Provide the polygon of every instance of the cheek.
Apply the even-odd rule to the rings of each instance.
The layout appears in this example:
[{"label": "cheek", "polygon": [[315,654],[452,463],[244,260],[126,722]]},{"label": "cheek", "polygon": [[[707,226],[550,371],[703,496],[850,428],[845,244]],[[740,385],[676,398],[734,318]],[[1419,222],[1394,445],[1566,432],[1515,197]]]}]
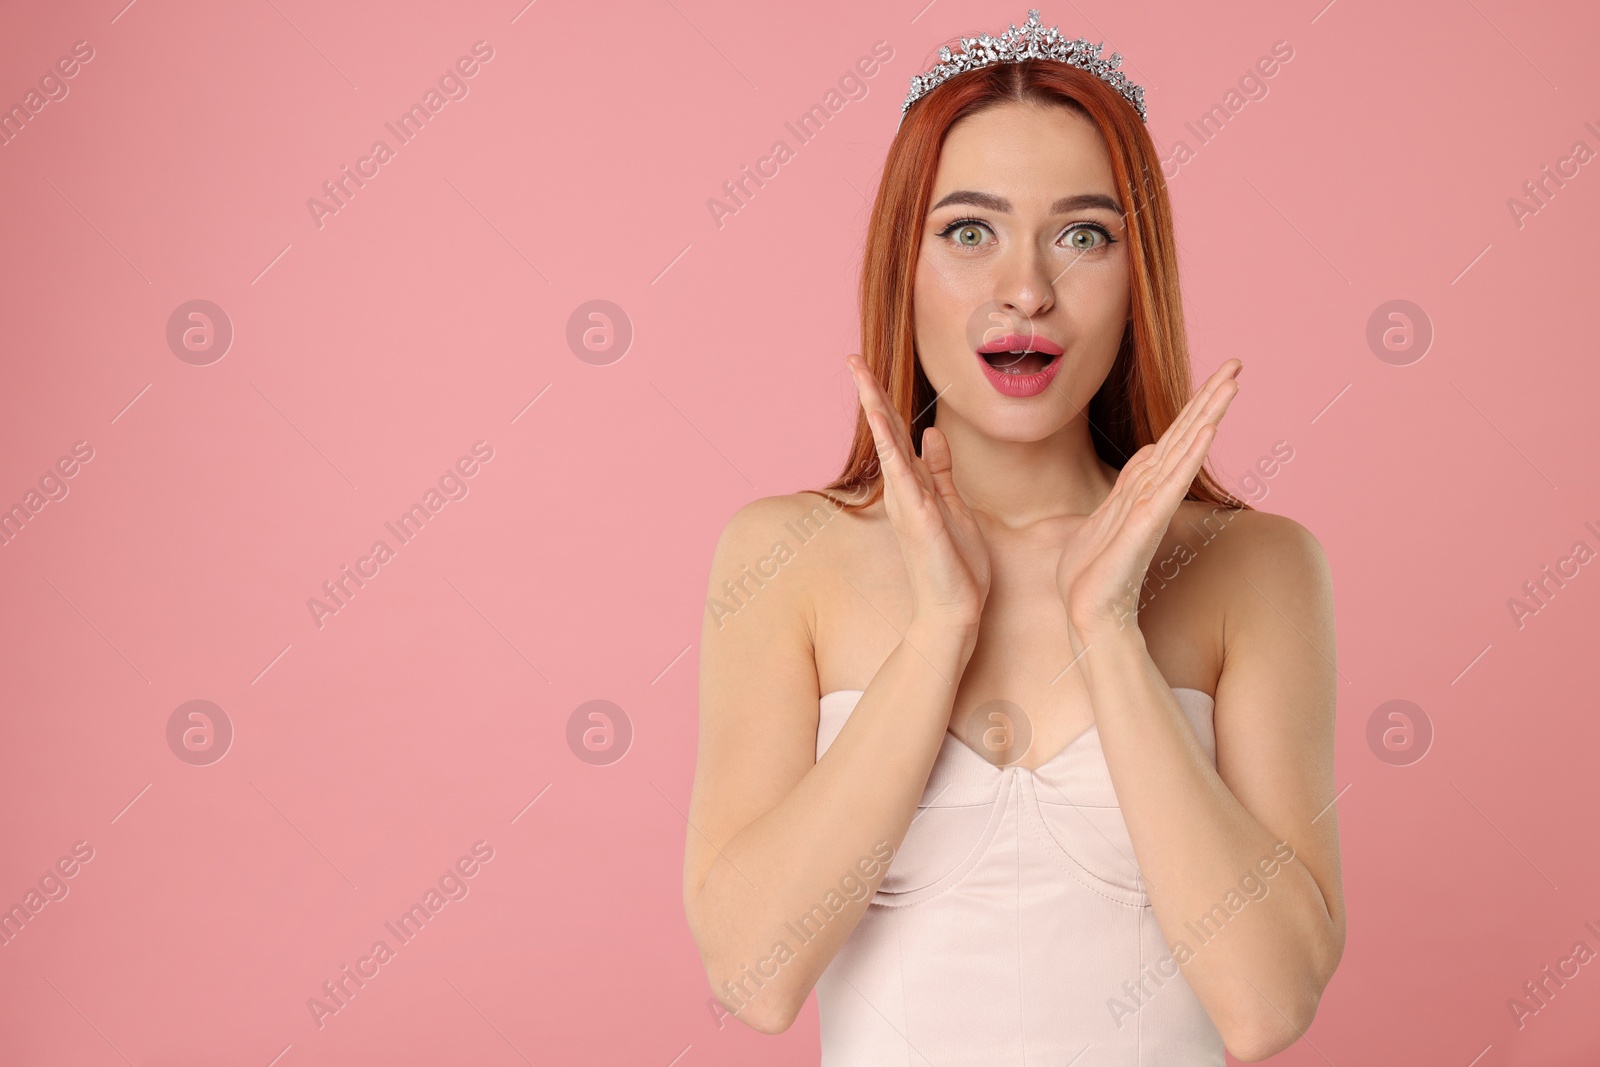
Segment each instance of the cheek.
[{"label": "cheek", "polygon": [[971,304],[968,296],[959,285],[960,280],[923,257],[919,262],[914,284],[913,301],[913,323],[919,351],[926,361],[938,363],[947,358],[949,351],[965,345],[963,331],[965,316],[962,309]]},{"label": "cheek", "polygon": [[1130,306],[1131,292],[1125,262],[1105,262],[1097,264],[1076,264],[1062,272],[1055,286],[1058,303],[1071,310],[1073,318],[1084,324],[1101,324],[1108,330],[1120,331],[1126,320]]},{"label": "cheek", "polygon": [[937,314],[951,302],[960,292],[959,277],[953,275],[947,267],[941,265],[931,256],[925,254],[919,257],[915,278],[914,301],[919,314]]}]

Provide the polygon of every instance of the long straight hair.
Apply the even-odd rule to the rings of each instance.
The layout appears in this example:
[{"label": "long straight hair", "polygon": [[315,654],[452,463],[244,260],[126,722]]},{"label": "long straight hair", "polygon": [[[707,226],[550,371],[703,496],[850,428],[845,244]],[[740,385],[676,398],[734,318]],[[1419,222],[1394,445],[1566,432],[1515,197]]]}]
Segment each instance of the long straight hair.
[{"label": "long straight hair", "polygon": [[[906,114],[889,150],[867,232],[859,291],[861,326],[860,353],[920,449],[923,431],[936,417],[936,395],[915,358],[912,306],[913,286],[923,227],[945,135],[958,120],[1000,103],[1030,102],[1069,107],[1092,121],[1105,139],[1129,230],[1132,314],[1112,367],[1086,412],[1096,453],[1119,471],[1138,449],[1159,439],[1191,396],[1191,381],[1170,202],[1155,145],[1131,104],[1094,74],[1055,60],[1027,60],[1001,63],[954,77],[919,99]],[[834,491],[849,497],[837,503],[852,511],[877,502],[884,488],[870,428],[859,407],[853,442],[842,473],[818,493],[832,500]],[[1227,491],[1203,465],[1185,498],[1249,510],[1250,505]]]}]

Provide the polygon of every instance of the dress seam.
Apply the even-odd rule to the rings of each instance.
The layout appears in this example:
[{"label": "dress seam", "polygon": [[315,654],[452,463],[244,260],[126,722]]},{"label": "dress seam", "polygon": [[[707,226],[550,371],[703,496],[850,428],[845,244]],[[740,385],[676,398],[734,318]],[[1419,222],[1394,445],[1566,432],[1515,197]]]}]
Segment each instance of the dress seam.
[{"label": "dress seam", "polygon": [[[879,889],[875,891],[871,902],[881,906],[898,908],[913,907],[935,899],[960,886],[988,853],[1006,813],[1001,807],[1014,806],[1017,798],[1011,795],[1003,806],[1001,800],[1004,783],[997,783],[989,821],[962,861],[928,884],[913,889],[890,892]],[[915,900],[896,900],[901,896],[917,896]]]},{"label": "dress seam", "polygon": [[[1141,998],[1144,997],[1144,949],[1145,915],[1141,913],[1136,919],[1135,930],[1135,937],[1138,947],[1139,966],[1138,970],[1139,978],[1138,982]],[[1135,1019],[1136,1028],[1135,1037],[1135,1067],[1142,1065],[1142,1028],[1144,1003],[1141,999]]]},{"label": "dress seam", "polygon": [[1022,852],[1026,837],[1021,832],[1022,798],[1016,794],[1022,789],[1020,782],[1013,777],[1013,802],[1010,814],[1014,826],[1013,834],[1016,844],[1014,855],[1016,860],[1016,927],[1015,943],[1017,960],[1017,980],[1019,1024],[1019,1042],[1021,1047],[1022,1063],[1026,1067],[1027,1057],[1025,997],[1023,978],[1021,918],[1022,902]]},{"label": "dress seam", "polygon": [[914,1067],[912,1056],[915,1046],[909,1035],[910,1024],[906,988],[906,974],[904,960],[902,923],[897,921],[894,924],[897,953],[899,964],[899,985],[902,996],[902,1023],[905,1028],[906,1060],[907,1067]]},{"label": "dress seam", "polygon": [[[1033,832],[1045,846],[1045,851],[1059,868],[1081,886],[1091,892],[1106,899],[1129,908],[1142,909],[1149,908],[1148,893],[1137,888],[1128,888],[1105,879],[1088,868],[1057,841],[1045,823],[1042,814],[1035,810],[1037,818],[1029,821],[1033,823]],[[1131,901],[1123,899],[1091,883],[1088,879],[1103,882],[1125,893],[1133,894],[1137,899]],[[1062,855],[1080,870],[1075,870],[1063,863]]]}]

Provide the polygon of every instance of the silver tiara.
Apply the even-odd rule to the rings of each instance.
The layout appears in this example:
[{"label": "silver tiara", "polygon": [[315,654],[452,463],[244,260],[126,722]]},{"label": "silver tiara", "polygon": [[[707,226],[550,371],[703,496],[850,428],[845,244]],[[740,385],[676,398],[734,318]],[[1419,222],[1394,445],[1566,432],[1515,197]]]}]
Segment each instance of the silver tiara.
[{"label": "silver tiara", "polygon": [[1109,84],[1135,108],[1142,121],[1147,121],[1143,87],[1130,82],[1117,68],[1123,58],[1114,52],[1108,61],[1099,58],[1104,43],[1090,45],[1085,38],[1070,40],[1060,35],[1056,27],[1043,28],[1038,9],[1029,9],[1029,19],[1020,30],[1014,25],[1000,35],[961,39],[962,51],[953,54],[947,46],[939,50],[940,62],[929,70],[911,78],[910,90],[902,106],[902,116],[917,99],[955,75],[1001,62],[1021,62],[1028,59],[1049,59],[1067,63],[1093,73]]}]

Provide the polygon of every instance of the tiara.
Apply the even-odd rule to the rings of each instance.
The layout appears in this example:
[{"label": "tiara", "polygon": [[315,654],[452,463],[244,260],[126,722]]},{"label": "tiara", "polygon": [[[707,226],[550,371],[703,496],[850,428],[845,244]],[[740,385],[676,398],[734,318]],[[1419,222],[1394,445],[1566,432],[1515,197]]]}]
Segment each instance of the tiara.
[{"label": "tiara", "polygon": [[1041,26],[1039,9],[1029,9],[1029,19],[1020,30],[1013,24],[1001,35],[961,39],[962,52],[954,53],[946,46],[939,50],[940,62],[929,70],[911,78],[910,90],[902,106],[902,117],[916,100],[955,75],[1001,62],[1020,62],[1030,59],[1051,59],[1069,64],[1091,72],[1109,84],[1133,106],[1143,121],[1147,121],[1143,87],[1130,82],[1117,68],[1122,60],[1121,54],[1113,53],[1108,61],[1099,58],[1104,43],[1090,45],[1085,38],[1070,40],[1060,35],[1058,28]]}]

